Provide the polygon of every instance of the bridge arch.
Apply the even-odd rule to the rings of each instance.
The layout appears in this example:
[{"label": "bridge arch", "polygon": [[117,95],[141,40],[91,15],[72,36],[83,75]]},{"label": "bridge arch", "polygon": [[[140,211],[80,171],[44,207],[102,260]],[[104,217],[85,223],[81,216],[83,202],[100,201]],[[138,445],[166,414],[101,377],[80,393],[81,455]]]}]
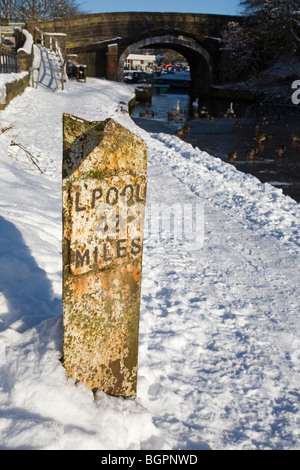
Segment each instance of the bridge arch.
[{"label": "bridge arch", "polygon": [[27,30],[34,34],[35,25],[41,30],[51,33],[62,33],[65,37],[63,46],[67,54],[76,54],[78,62],[86,65],[88,77],[105,77],[109,80],[115,80],[120,79],[124,56],[132,51],[131,46],[150,47],[158,47],[176,50],[184,56],[190,65],[193,93],[211,93],[210,84],[224,84],[224,63],[227,54],[222,51],[220,39],[224,26],[230,21],[240,22],[242,17],[227,15],[214,15],[190,13],[168,12],[114,12],[112,13],[103,13],[66,18],[56,18],[51,20],[27,22]]},{"label": "bridge arch", "polygon": [[190,65],[191,81],[191,94],[198,94],[208,92],[214,73],[214,64],[211,55],[203,46],[193,39],[182,35],[176,36],[169,34],[165,35],[159,35],[145,38],[132,43],[126,47],[124,51],[120,55],[118,60],[117,75],[118,81],[122,81],[124,63],[128,55],[135,52],[137,49],[154,48],[158,47],[172,49],[182,54],[186,59]]}]

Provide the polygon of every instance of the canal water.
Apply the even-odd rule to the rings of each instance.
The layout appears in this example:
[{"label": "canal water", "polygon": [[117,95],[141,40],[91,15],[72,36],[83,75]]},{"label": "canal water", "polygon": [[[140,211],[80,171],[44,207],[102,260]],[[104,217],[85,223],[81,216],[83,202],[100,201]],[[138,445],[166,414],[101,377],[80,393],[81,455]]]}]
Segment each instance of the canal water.
[{"label": "canal water", "polygon": [[[284,193],[300,203],[300,141],[294,141],[291,136],[296,135],[300,137],[300,110],[290,107],[260,106],[247,103],[233,103],[234,114],[226,113],[230,107],[229,101],[204,98],[199,100],[197,109],[192,104],[190,96],[181,92],[177,93],[161,93],[158,89],[154,89],[152,100],[148,105],[137,103],[131,115],[136,124],[149,132],[161,132],[173,135],[183,127],[187,127],[187,132],[180,136],[181,139],[200,149],[209,153],[236,167],[240,171],[254,175],[263,183],[267,182],[281,189]],[[232,163],[229,156],[232,152],[238,154]],[[256,149],[254,157],[250,157],[251,149]],[[283,146],[284,152],[280,152]]]}]

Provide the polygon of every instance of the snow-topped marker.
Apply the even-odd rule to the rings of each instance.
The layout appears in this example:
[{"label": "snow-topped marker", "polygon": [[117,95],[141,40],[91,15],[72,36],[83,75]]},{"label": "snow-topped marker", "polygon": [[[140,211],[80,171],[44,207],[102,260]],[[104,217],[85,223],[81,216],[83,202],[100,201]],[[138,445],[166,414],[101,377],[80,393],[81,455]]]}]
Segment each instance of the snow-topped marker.
[{"label": "snow-topped marker", "polygon": [[110,118],[103,122],[90,122],[64,113],[63,120],[64,142],[63,165],[63,306],[64,332],[64,364],[68,375],[82,381],[92,390],[98,389],[115,396],[135,396],[137,382],[138,340],[142,262],[143,231],[146,191],[147,148],[144,141]]}]

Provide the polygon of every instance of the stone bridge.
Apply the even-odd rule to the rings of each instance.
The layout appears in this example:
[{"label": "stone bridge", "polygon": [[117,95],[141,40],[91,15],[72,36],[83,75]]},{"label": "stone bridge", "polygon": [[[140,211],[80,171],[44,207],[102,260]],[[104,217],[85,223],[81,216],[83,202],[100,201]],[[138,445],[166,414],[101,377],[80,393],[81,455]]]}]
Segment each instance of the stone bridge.
[{"label": "stone bridge", "polygon": [[192,94],[208,93],[212,84],[222,83],[222,74],[224,59],[224,53],[220,47],[220,35],[223,27],[229,21],[239,21],[242,17],[237,17],[221,15],[170,13],[131,12],[129,13],[108,13],[88,15],[84,15],[68,19],[58,19],[27,24],[27,28],[33,33],[35,26],[46,32],[66,34],[66,46],[68,54],[78,54],[78,63],[87,64],[87,75],[95,77],[105,77],[110,80],[121,81],[124,63],[127,56],[138,49],[149,48],[172,49],[182,54],[190,65],[192,85],[191,90]]}]

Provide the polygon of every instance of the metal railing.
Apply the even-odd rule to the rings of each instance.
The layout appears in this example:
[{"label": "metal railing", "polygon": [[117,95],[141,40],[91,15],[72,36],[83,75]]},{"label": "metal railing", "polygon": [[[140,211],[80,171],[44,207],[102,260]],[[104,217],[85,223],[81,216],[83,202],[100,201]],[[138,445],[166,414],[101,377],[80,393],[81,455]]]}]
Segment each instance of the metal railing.
[{"label": "metal railing", "polygon": [[0,50],[0,73],[18,73],[19,69],[18,65],[18,61],[17,54],[12,52],[8,52],[3,50]]},{"label": "metal railing", "polygon": [[61,85],[64,90],[64,83],[67,77],[66,70],[66,62],[63,50],[57,38],[58,34],[53,34],[41,31],[39,28],[35,27],[35,33],[34,35],[35,39],[35,43],[40,43],[44,47],[45,47],[51,51],[56,55],[59,64],[58,66],[53,62],[49,61],[55,78],[56,76],[56,72],[60,73],[61,77]]},{"label": "metal railing", "polygon": [[[13,34],[14,32],[14,27],[8,26],[0,26],[0,73],[18,73],[19,69],[17,56],[14,46],[13,48],[14,42]],[[11,40],[11,45],[6,45],[5,41]]]}]

